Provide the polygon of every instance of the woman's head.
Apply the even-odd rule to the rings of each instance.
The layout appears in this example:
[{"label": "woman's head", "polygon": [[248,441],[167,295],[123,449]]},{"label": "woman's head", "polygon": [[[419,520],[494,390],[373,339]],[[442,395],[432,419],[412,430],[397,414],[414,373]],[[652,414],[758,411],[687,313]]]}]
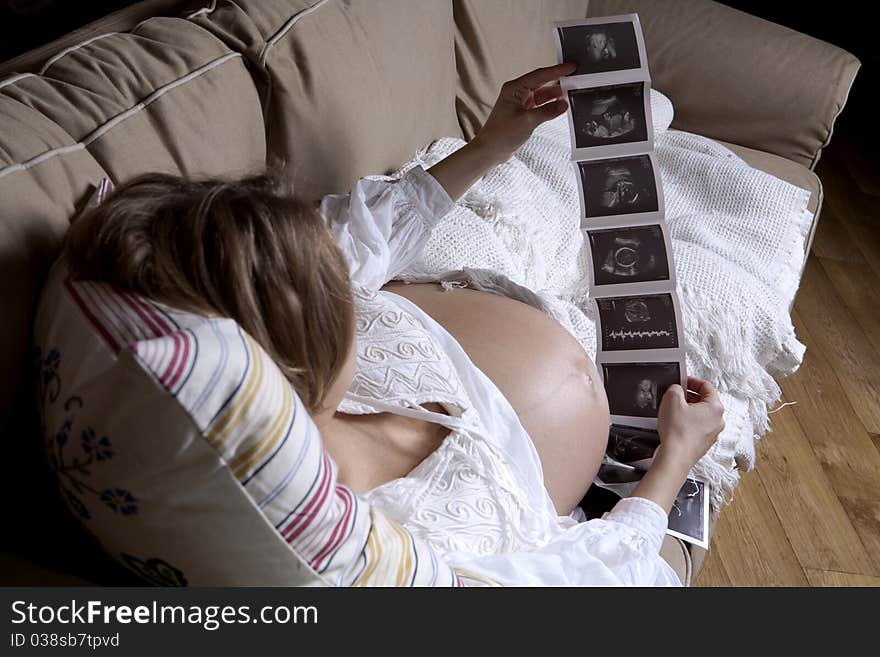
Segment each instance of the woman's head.
[{"label": "woman's head", "polygon": [[73,277],[107,283],[120,290],[140,294],[178,309],[231,318],[260,343],[284,373],[312,413],[337,403],[335,382],[350,366],[354,327],[352,299],[346,264],[315,206],[296,198],[273,177],[259,176],[236,181],[190,181],[163,174],[149,174],[119,187],[99,206],[83,214],[70,226],[64,251]]}]

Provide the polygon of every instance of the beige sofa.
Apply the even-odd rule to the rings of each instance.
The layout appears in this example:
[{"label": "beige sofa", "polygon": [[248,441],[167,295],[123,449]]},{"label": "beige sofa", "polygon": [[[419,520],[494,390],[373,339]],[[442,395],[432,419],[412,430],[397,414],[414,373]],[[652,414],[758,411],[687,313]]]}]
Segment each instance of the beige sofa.
[{"label": "beige sofa", "polygon": [[66,514],[40,456],[40,440],[33,414],[29,335],[37,295],[69,222],[95,182],[106,176],[119,183],[143,172],[159,170],[197,176],[244,174],[270,165],[284,165],[303,195],[344,191],[361,175],[392,170],[430,140],[448,135],[471,137],[489,111],[502,81],[555,60],[550,24],[553,20],[638,11],[643,25],[654,85],[673,100],[676,127],[719,139],[752,164],[811,191],[814,211],[822,205],[821,183],[811,170],[829,138],[860,63],[838,48],[706,0],[306,0],[204,0],[196,3],[150,0],[110,16],[59,41],[0,66],[0,294],[3,312],[0,328],[0,425],[5,439],[7,520],[0,552],[0,584],[74,583],[79,578],[104,584],[132,581],[104,558]]}]

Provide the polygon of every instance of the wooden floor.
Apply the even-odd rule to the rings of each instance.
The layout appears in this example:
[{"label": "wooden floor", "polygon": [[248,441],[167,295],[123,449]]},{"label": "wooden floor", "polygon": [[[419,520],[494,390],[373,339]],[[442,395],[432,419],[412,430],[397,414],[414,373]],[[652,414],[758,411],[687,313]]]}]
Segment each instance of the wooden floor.
[{"label": "wooden floor", "polygon": [[757,469],[744,475],[731,504],[724,510],[714,532],[711,548],[696,586],[880,586],[880,166],[851,148],[844,137],[827,149],[816,169],[825,187],[825,200],[816,237],[792,314],[798,337],[808,348],[801,370],[780,382],[785,400],[798,402],[772,415],[773,431],[757,444]]}]

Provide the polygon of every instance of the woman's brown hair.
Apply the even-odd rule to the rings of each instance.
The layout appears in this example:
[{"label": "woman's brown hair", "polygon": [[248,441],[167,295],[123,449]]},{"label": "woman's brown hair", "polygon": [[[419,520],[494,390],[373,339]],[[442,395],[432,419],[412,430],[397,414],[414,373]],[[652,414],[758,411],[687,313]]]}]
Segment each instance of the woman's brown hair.
[{"label": "woman's brown hair", "polygon": [[72,223],[65,244],[65,254],[73,277],[107,283],[120,290],[135,293],[182,310],[232,318],[257,341],[275,361],[310,410],[317,411],[346,358],[353,337],[353,306],[346,264],[316,207],[293,196],[275,177],[263,175],[235,181],[192,181],[165,174],[148,174],[118,187],[101,205],[88,211]]}]

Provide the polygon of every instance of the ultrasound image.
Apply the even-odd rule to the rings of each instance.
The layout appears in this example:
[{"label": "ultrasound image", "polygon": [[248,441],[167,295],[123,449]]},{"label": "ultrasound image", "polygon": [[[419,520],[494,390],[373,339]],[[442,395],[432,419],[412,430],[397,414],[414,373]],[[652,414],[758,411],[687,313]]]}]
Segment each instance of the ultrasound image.
[{"label": "ultrasound image", "polygon": [[602,350],[607,351],[673,348],[679,347],[675,310],[671,293],[652,295],[604,298],[596,300],[600,315]]},{"label": "ultrasound image", "polygon": [[665,243],[660,225],[589,231],[589,237],[591,248],[596,285],[604,285],[662,280],[669,280],[669,270]]}]

